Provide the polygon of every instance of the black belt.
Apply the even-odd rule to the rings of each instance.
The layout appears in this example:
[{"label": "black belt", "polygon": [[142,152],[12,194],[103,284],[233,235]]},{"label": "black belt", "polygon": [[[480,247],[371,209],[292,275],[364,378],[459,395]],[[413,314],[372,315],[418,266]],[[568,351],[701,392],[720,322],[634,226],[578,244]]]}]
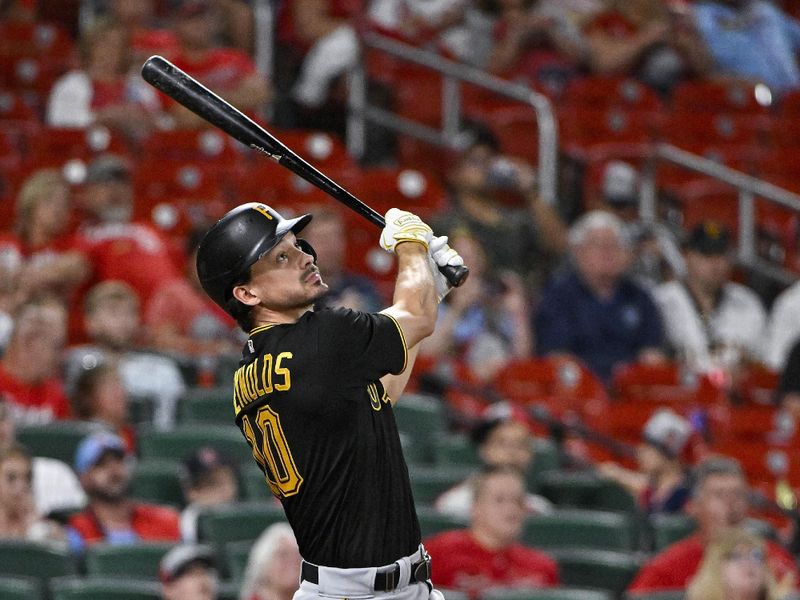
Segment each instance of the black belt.
[{"label": "black belt", "polygon": [[[375,573],[374,591],[383,592],[391,592],[399,585],[400,567],[399,563],[389,570]],[[425,582],[431,577],[431,561],[429,556],[424,555],[422,559],[412,564],[411,569],[410,583]],[[301,565],[301,580],[308,581],[313,584],[319,584],[319,571],[318,566],[303,561]]]}]

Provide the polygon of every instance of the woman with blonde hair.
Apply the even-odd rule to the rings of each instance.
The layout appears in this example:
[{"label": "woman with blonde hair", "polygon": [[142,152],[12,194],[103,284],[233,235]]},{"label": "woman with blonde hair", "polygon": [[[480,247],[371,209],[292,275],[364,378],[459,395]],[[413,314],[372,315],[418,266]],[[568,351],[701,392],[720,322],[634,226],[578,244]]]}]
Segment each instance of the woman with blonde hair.
[{"label": "woman with blonde hair", "polygon": [[265,529],[253,546],[250,553],[244,576],[244,582],[239,595],[240,600],[291,600],[299,587],[301,558],[293,532],[288,523],[278,522]]},{"label": "woman with blonde hair", "polygon": [[782,582],[777,583],[767,562],[766,546],[762,539],[741,529],[728,529],[713,540],[706,549],[700,568],[687,588],[687,600],[784,600],[794,584],[789,574]]}]

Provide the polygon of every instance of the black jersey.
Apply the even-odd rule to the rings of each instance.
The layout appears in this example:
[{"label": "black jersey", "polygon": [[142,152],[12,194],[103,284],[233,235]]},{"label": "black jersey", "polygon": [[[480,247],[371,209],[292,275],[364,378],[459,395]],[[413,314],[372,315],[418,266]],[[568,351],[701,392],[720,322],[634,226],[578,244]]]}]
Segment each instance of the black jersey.
[{"label": "black jersey", "polygon": [[297,539],[301,555],[310,563],[341,568],[350,568],[386,565],[417,550],[421,538],[407,470],[392,409],[379,378],[389,373],[401,373],[406,367],[406,346],[400,326],[390,316],[337,309],[305,313],[296,323],[258,327],[251,333],[234,379],[234,403],[236,421],[248,441],[273,493],[280,499]]}]

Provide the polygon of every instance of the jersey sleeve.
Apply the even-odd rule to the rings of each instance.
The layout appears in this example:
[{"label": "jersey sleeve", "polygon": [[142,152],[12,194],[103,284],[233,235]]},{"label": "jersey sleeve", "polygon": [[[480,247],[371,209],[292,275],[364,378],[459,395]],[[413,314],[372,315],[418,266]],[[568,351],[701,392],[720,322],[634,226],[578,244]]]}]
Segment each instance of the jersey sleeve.
[{"label": "jersey sleeve", "polygon": [[320,325],[320,353],[338,374],[345,375],[355,383],[368,383],[376,380],[387,374],[398,374],[404,372],[407,361],[407,348],[402,329],[393,317],[380,313],[367,313],[344,309],[334,309],[319,311]]}]

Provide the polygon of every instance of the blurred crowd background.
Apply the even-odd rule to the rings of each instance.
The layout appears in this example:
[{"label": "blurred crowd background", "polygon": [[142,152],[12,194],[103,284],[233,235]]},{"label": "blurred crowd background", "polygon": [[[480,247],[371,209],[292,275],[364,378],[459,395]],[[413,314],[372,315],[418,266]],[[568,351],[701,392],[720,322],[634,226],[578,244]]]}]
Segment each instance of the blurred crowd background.
[{"label": "blurred crowd background", "polygon": [[470,279],[443,302],[435,334],[425,342],[408,390],[395,408],[426,544],[434,557],[433,581],[449,598],[477,600],[790,598],[797,587],[800,373],[800,3],[772,0],[0,0],[0,598],[230,598],[280,600],[291,598],[299,576],[297,546],[232,420],[231,377],[247,336],[201,292],[192,254],[207,227],[234,205],[263,201],[287,216],[313,212],[307,234],[331,293],[319,304],[374,311],[389,304],[395,272],[392,257],[377,246],[377,229],[286,169],[233,140],[146,84],[138,74],[146,57],[161,54],[262,124],[293,150],[380,212],[394,206],[414,211],[450,240],[471,268]]}]

